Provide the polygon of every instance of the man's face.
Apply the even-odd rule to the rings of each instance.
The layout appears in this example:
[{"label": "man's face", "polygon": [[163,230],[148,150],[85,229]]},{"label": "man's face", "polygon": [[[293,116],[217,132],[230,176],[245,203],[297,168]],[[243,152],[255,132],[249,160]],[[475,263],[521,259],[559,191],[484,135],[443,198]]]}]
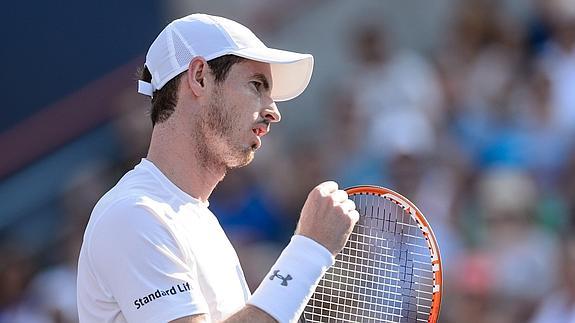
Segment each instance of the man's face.
[{"label": "man's face", "polygon": [[201,142],[206,144],[200,148],[200,153],[207,164],[224,165],[227,169],[245,166],[253,159],[255,151],[261,144],[261,137],[269,131],[269,123],[280,121],[280,115],[275,104],[270,96],[272,83],[271,74],[271,69],[269,64],[246,60],[232,66],[225,80],[221,83],[215,84],[214,89],[210,94],[209,105],[204,108],[198,129]]}]

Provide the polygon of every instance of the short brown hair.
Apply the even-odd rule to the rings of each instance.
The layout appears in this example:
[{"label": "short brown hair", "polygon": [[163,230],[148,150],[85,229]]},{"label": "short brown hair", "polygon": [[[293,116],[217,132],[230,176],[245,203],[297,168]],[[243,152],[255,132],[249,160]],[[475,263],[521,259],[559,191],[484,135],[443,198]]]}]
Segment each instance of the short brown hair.
[{"label": "short brown hair", "polygon": [[[186,70],[170,80],[159,90],[154,91],[151,101],[152,105],[150,114],[151,116],[152,125],[166,121],[170,117],[174,110],[178,99],[178,86],[182,75],[186,73]],[[233,55],[226,55],[207,61],[216,83],[224,82],[231,68],[235,64],[245,60],[245,58]],[[146,66],[140,70],[140,80],[150,83],[152,78],[151,74]]]}]

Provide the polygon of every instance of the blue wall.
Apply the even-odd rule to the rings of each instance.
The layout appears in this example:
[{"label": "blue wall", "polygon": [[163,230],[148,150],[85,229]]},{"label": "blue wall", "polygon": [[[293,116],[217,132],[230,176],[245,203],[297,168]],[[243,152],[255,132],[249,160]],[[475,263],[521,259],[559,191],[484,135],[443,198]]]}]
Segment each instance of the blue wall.
[{"label": "blue wall", "polygon": [[74,1],[55,0],[51,1],[10,1],[2,7],[0,15],[0,60],[2,64],[0,83],[3,93],[0,105],[0,133],[15,123],[24,119],[43,107],[71,93],[92,81],[102,76],[114,68],[145,52],[159,30],[163,27],[161,1],[143,0],[124,0]]}]

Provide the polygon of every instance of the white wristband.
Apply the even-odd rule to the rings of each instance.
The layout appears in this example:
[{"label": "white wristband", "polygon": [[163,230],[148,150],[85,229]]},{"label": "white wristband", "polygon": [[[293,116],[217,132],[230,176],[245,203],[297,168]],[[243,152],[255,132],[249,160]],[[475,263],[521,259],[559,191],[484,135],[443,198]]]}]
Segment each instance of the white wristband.
[{"label": "white wristband", "polygon": [[311,239],[300,235],[294,235],[289,243],[260,285],[248,301],[248,303],[261,309],[273,317],[281,323],[288,322],[297,322],[319,281],[330,266],[335,263],[335,257],[323,246]]}]

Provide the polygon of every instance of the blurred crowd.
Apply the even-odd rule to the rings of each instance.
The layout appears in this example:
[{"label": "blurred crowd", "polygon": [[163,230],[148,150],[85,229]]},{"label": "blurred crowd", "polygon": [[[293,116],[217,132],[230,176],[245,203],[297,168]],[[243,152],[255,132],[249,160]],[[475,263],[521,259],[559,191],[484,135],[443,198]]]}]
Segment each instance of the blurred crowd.
[{"label": "blurred crowd", "polygon": [[[358,24],[348,44],[354,71],[328,85],[316,131],[283,137],[273,130],[251,166],[230,172],[210,198],[210,205],[236,247],[251,289],[257,286],[293,232],[301,208],[309,190],[323,180],[334,179],[342,185],[373,184],[389,187],[412,199],[428,218],[438,239],[444,266],[444,294],[440,322],[482,323],[527,322],[538,323],[575,322],[575,234],[575,160],[575,2],[568,0],[535,0],[529,15],[512,15],[498,6],[499,1],[469,0],[459,2],[452,24],[434,51],[421,52],[399,47],[380,24]],[[100,160],[81,167],[61,195],[61,211],[65,220],[56,240],[48,243],[41,254],[31,253],[7,242],[0,246],[4,260],[0,268],[0,322],[77,322],[75,299],[76,262],[84,228],[90,212],[97,199],[146,154],[151,126],[140,101],[121,100],[115,129],[124,153],[115,160]]]}]

